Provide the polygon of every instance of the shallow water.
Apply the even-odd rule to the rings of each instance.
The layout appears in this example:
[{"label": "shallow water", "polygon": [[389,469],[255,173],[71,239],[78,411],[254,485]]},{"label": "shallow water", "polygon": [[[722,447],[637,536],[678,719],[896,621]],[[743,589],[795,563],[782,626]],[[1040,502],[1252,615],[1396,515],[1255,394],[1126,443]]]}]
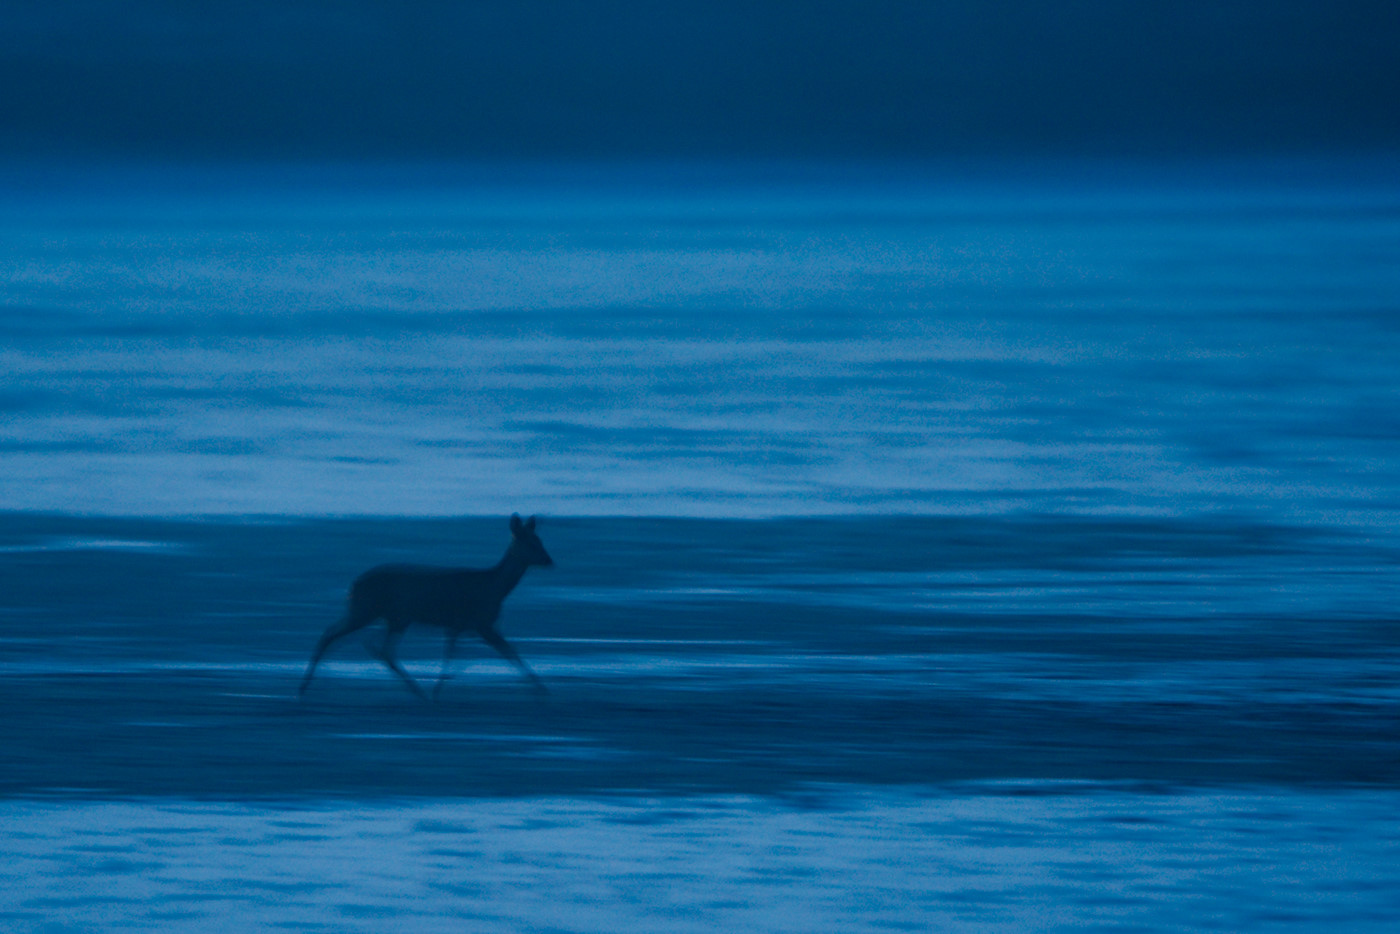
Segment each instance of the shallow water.
[{"label": "shallow water", "polygon": [[[782,793],[810,782],[921,784],[955,780],[1078,779],[1180,783],[1393,784],[1400,770],[1393,743],[1400,657],[1394,616],[1396,549],[1369,536],[1319,535],[1314,529],[1179,520],[961,517],[775,520],[542,519],[540,529],[558,567],[530,572],[505,608],[502,629],[552,688],[540,699],[508,665],[475,639],[464,644],[441,705],[424,708],[350,636],[335,648],[302,704],[293,689],[318,633],[338,617],[348,582],[366,566],[391,561],[492,563],[508,537],[505,520],[300,520],[281,523],[181,522],[9,515],[0,526],[6,628],[0,640],[0,695],[25,716],[0,723],[0,742],[11,758],[0,788],[17,795],[76,785],[114,794],[260,795],[632,792]],[[440,671],[440,636],[413,628],[400,649],[413,676],[428,682]]]},{"label": "shallow water", "polygon": [[363,802],[353,809],[306,803],[280,807],[165,800],[58,805],[46,801],[0,803],[0,842],[10,871],[26,885],[0,896],[0,917],[10,931],[87,929],[243,931],[282,926],[303,930],[378,931],[387,923],[423,931],[709,931],[725,927],[752,931],[1025,930],[1387,930],[1400,912],[1396,796],[1371,792],[1314,794],[1238,791],[1161,795],[1090,786],[1063,788],[1020,785],[892,795],[825,787],[797,805],[740,797],[594,801],[550,798],[451,802]]}]

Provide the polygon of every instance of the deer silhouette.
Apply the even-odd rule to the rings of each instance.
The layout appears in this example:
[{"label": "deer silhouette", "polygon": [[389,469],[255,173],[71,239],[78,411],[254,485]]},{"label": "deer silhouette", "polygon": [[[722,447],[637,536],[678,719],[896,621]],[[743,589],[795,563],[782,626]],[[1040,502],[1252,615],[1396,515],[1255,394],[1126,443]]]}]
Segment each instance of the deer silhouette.
[{"label": "deer silhouette", "polygon": [[511,541],[502,559],[493,568],[475,569],[399,564],[380,565],[363,573],[351,585],[345,617],[321,634],[297,693],[303,696],[325,651],[339,639],[383,619],[387,624],[381,645],[368,644],[371,652],[402,680],[419,698],[428,699],[421,688],[396,660],[394,652],[400,638],[412,622],[442,627],[446,633],[442,671],[432,691],[436,700],[448,675],[457,640],[465,632],[473,632],[518,668],[542,692],[544,684],[496,629],[502,604],[530,566],[552,567],[553,562],[535,532],[535,517],[522,521],[517,514],[510,518]]}]

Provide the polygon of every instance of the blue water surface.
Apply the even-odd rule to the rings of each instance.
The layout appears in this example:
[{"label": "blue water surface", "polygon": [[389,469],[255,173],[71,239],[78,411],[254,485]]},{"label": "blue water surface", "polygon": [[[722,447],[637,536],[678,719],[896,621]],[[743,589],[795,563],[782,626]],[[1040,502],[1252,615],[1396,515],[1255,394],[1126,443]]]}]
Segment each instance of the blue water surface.
[{"label": "blue water surface", "polygon": [[[1400,553],[1400,188],[1381,166],[1244,164],[1211,167],[607,166],[230,167],[11,171],[0,186],[0,854],[13,883],[0,893],[0,926],[16,931],[91,930],[875,931],[880,930],[1396,930]],[[542,698],[481,641],[467,637],[439,704],[421,703],[353,638],[336,644],[303,701],[295,689],[318,634],[338,617],[353,577],[381,561],[485,567],[502,556],[513,511],[533,513],[557,567],[528,573],[502,614],[501,629],[550,688]],[[441,665],[441,634],[415,625],[399,648],[410,675],[429,683]]]},{"label": "blue water surface", "polygon": [[549,171],[458,170],[117,173],[12,192],[0,229],[3,508],[110,514],[459,515],[526,509],[557,514],[740,516],[848,513],[1249,513],[1277,519],[1390,527],[1397,501],[1400,190],[1375,174],[1129,171],[966,176],[900,169],[720,172],[639,166]]}]

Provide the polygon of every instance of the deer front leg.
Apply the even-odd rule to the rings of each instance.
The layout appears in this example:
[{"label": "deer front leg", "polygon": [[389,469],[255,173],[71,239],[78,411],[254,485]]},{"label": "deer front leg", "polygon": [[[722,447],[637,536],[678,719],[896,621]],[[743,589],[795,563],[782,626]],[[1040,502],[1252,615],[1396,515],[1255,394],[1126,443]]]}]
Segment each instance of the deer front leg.
[{"label": "deer front leg", "polygon": [[488,629],[480,633],[485,642],[495,649],[504,657],[518,667],[521,671],[533,684],[538,692],[543,694],[548,692],[544,684],[522,659],[511,645],[495,629]]},{"label": "deer front leg", "polygon": [[448,630],[445,641],[442,670],[433,690],[433,701],[437,701],[444,682],[450,677],[450,666],[458,637],[460,632]]}]

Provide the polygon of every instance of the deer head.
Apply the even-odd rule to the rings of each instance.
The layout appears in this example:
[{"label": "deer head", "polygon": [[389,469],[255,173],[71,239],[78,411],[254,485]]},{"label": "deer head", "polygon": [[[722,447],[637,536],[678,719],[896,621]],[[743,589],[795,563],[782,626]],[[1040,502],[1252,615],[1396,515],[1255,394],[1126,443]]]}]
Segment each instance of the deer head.
[{"label": "deer head", "polygon": [[517,513],[511,516],[510,525],[512,536],[512,549],[529,565],[551,567],[554,563],[535,532],[536,519],[532,516],[527,520],[522,521]]}]

